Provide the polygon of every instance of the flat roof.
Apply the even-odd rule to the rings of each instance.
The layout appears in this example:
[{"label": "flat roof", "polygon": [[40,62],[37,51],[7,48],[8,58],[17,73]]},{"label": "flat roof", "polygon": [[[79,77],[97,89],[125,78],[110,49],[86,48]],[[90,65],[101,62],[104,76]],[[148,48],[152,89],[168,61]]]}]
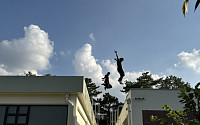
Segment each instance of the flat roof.
[{"label": "flat roof", "polygon": [[182,90],[180,89],[159,89],[147,88],[130,88],[130,90],[160,90],[158,91],[163,90],[171,91]]},{"label": "flat roof", "polygon": [[0,76],[0,93],[13,93],[17,92],[22,93],[26,92],[41,93],[53,93],[51,92],[60,93],[64,93],[68,92],[72,93],[83,92],[83,88],[84,78],[83,76]]}]

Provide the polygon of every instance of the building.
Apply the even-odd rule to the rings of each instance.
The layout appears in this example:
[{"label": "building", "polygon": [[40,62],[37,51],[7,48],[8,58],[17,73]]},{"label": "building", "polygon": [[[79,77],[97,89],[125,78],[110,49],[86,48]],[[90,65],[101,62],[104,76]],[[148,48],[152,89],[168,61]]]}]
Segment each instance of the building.
[{"label": "building", "polygon": [[125,101],[124,105],[120,114],[117,120],[116,125],[152,125],[151,121],[150,120],[150,116],[151,114],[155,114],[158,116],[165,116],[166,113],[162,108],[163,105],[168,105],[174,110],[181,110],[183,109],[183,105],[179,102],[178,94],[180,91],[181,90],[157,89],[131,89],[128,94]]},{"label": "building", "polygon": [[96,123],[88,93],[84,79],[82,76],[0,76],[0,125],[96,125]]}]

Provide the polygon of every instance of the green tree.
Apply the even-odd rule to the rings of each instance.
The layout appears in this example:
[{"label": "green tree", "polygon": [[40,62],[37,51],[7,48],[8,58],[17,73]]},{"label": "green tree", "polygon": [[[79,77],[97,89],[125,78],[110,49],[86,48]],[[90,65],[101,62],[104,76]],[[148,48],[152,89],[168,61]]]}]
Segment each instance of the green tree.
[{"label": "green tree", "polygon": [[199,122],[200,120],[200,91],[199,87],[200,83],[198,83],[195,87],[194,89],[187,85],[184,85],[180,92],[179,98],[181,98],[180,102],[185,105],[184,106],[184,108],[183,106],[185,112],[190,113],[192,113]]},{"label": "green tree", "polygon": [[117,97],[115,97],[109,94],[110,93],[106,93],[103,95],[103,99],[100,98],[98,101],[100,103],[101,109],[101,114],[105,114],[105,118],[107,119],[109,125],[110,124],[110,120],[109,122],[110,118],[110,110],[112,109],[117,110],[117,109],[119,105],[123,105],[123,103],[119,102]]},{"label": "green tree", "polygon": [[143,75],[138,78],[137,77],[137,81],[136,85],[137,83],[139,87],[142,88],[151,88],[158,83],[152,78],[152,74],[149,74],[149,72],[146,72],[141,74]]},{"label": "green tree", "polygon": [[188,83],[183,82],[182,79],[175,76],[170,75],[165,78],[160,78],[156,80],[153,79],[151,74],[148,73],[150,72],[146,72],[142,74],[143,75],[139,77],[136,82],[127,81],[126,80],[125,85],[121,91],[122,92],[128,93],[129,89],[132,88],[148,88],[165,89],[176,89],[180,88],[184,85],[187,84],[188,86]]},{"label": "green tree", "polygon": [[[157,116],[153,116],[153,115],[150,117],[151,121],[156,122],[159,124],[164,125],[175,125],[173,124],[180,125],[200,125],[200,123],[197,119],[193,118],[195,119],[189,119],[188,114],[187,112],[183,111],[175,111],[168,106],[169,105],[165,105],[164,104],[163,109],[167,110],[168,113],[166,115],[167,118],[158,118]],[[168,120],[171,119],[172,119],[172,121]]]},{"label": "green tree", "polygon": [[[25,76],[36,76],[36,74],[34,74],[30,71],[26,72],[28,73],[24,72]],[[56,76],[51,74],[47,73],[49,74],[42,75],[45,76]]]},{"label": "green tree", "polygon": [[120,90],[121,92],[128,93],[131,87],[132,88],[140,88],[138,87],[140,86],[135,83],[137,82],[125,81],[125,87],[124,85],[123,90]]},{"label": "green tree", "polygon": [[85,78],[85,82],[88,90],[89,96],[91,101],[95,101],[96,102],[95,96],[96,97],[101,93],[103,93],[101,91],[97,91],[97,89],[101,86],[96,86],[96,84],[94,83],[92,83],[92,79],[90,78]]},{"label": "green tree", "polygon": [[[194,87],[196,88],[192,88],[187,84],[183,85],[179,95],[179,98],[181,98],[180,103],[184,104],[183,111],[173,111],[169,106],[165,105],[164,104],[163,109],[165,109],[169,112],[165,115],[169,118],[172,118],[177,125],[200,125],[200,88],[199,90],[200,83],[199,83]],[[156,116],[151,116],[151,119],[152,121],[160,123],[162,125],[162,124],[169,125],[173,125],[168,120],[163,118],[159,118]],[[189,118],[188,114],[191,114],[189,115],[194,116],[193,118]]]},{"label": "green tree", "polygon": [[124,86],[122,91],[121,89],[121,92],[129,93],[128,92],[130,88],[152,88],[154,88],[152,87],[160,83],[162,79],[155,80],[152,78],[152,74],[149,74],[149,72],[142,73],[142,77],[141,75],[140,77],[136,79],[136,82],[126,81],[125,84],[125,88]]},{"label": "green tree", "polygon": [[175,76],[169,75],[171,76],[167,76],[164,80],[163,77],[161,81],[160,79],[160,83],[157,87],[160,89],[177,89],[182,87],[184,85],[189,83],[184,83],[186,82],[182,81],[182,78],[179,78]]},{"label": "green tree", "polygon": [[51,74],[47,73],[49,74],[45,74],[44,76],[56,76]]},{"label": "green tree", "polygon": [[27,76],[36,76],[36,74],[34,74],[30,71],[29,70],[26,74],[25,72],[23,73]]}]

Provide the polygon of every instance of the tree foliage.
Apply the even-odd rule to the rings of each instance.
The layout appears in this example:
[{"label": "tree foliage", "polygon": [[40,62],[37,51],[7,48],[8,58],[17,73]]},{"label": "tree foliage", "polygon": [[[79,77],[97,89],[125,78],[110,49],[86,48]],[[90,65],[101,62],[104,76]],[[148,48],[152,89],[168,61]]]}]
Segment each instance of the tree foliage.
[{"label": "tree foliage", "polygon": [[125,87],[122,88],[124,89],[120,91],[123,92],[128,93],[129,89],[132,88],[153,88],[153,86],[154,86],[160,82],[159,80],[155,80],[153,79],[151,74],[148,73],[150,72],[146,72],[141,74],[143,75],[139,77],[136,82],[126,81],[125,82]]},{"label": "tree foliage", "polygon": [[44,76],[56,76],[51,74],[47,73],[49,74],[45,74]]},{"label": "tree foliage", "polygon": [[34,74],[30,71],[29,70],[26,74],[25,72],[23,73],[27,76],[36,76],[36,74]]},{"label": "tree foliage", "polygon": [[[177,125],[200,125],[200,88],[199,90],[200,83],[199,83],[194,87],[196,88],[192,88],[187,84],[183,85],[178,97],[181,98],[180,103],[184,104],[183,111],[173,111],[169,106],[165,105],[164,104],[163,109],[165,109],[169,112],[165,115],[169,118],[172,118]],[[151,116],[151,119],[152,121],[160,123],[162,125],[162,124],[169,125],[173,125],[168,120],[163,118],[159,118],[156,116]],[[189,114],[194,117],[190,118],[189,118],[188,114]]]},{"label": "tree foliage", "polygon": [[[164,105],[163,108],[164,109],[168,111],[167,115],[166,113],[167,118],[169,118],[167,119],[164,118],[158,118],[157,116],[153,116],[153,115],[150,117],[151,121],[156,122],[162,125],[174,125],[174,122],[177,125],[200,125],[200,122],[196,119],[189,119],[188,114],[187,112],[183,111],[175,111],[171,109],[168,105]],[[174,121],[170,121],[168,119],[173,119],[172,120]]]},{"label": "tree foliage", "polygon": [[200,84],[199,82],[195,87],[194,89],[187,85],[186,85],[181,89],[180,93],[179,98],[181,98],[180,102],[184,104],[184,108],[183,106],[185,112],[190,113],[192,113],[199,122],[200,120],[200,103],[199,105],[200,101],[200,89],[198,88]]},{"label": "tree foliage", "polygon": [[110,110],[112,109],[113,110],[117,110],[117,109],[119,105],[123,105],[123,103],[119,102],[117,97],[113,96],[108,93],[106,93],[103,95],[103,99],[100,98],[98,101],[100,103],[101,109],[101,114],[105,114],[105,118],[107,119],[109,125],[110,114]]},{"label": "tree foliage", "polygon": [[153,79],[152,74],[149,74],[149,72],[142,73],[142,77],[141,75],[139,78],[137,78],[135,82],[127,81],[126,80],[125,85],[121,91],[122,92],[128,93],[129,89],[132,88],[148,88],[165,89],[176,89],[180,88],[185,84],[189,84],[184,82],[183,83],[182,79],[175,76],[170,75],[165,78]]},{"label": "tree foliage", "polygon": [[184,85],[189,83],[187,83],[183,82],[182,79],[175,76],[169,75],[171,76],[167,76],[164,80],[163,77],[160,81],[160,85],[158,85],[158,88],[161,89],[177,89],[182,87]]},{"label": "tree foliage", "polygon": [[[28,73],[24,72],[25,76],[36,76],[36,74],[35,74],[30,71],[26,72]],[[49,74],[42,75],[45,76],[56,76],[51,74],[47,73]]]},{"label": "tree foliage", "polygon": [[103,92],[97,90],[97,88],[101,87],[100,86],[96,86],[96,84],[94,83],[92,83],[92,79],[88,78],[85,78],[85,82],[88,90],[89,96],[91,100],[91,101],[95,101],[97,100],[93,97],[96,97],[101,93]]},{"label": "tree foliage", "polygon": [[152,78],[152,74],[149,74],[149,72],[146,72],[141,74],[143,75],[138,78],[137,79],[136,86],[137,84],[139,88],[151,88],[155,85],[157,84],[157,80],[155,80]]}]

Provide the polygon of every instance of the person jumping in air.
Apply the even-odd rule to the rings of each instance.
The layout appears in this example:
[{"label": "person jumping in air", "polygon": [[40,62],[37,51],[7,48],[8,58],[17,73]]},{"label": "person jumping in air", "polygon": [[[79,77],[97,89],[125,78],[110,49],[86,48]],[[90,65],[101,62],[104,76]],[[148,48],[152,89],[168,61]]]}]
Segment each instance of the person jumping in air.
[{"label": "person jumping in air", "polygon": [[124,72],[122,68],[122,64],[121,64],[123,60],[124,62],[124,58],[119,58],[117,52],[118,51],[113,51],[116,53],[116,57],[118,57],[114,59],[117,61],[117,70],[120,75],[120,78],[118,80],[120,84],[124,84],[122,82],[123,77],[125,76]]},{"label": "person jumping in air", "polygon": [[104,90],[112,88],[112,86],[109,82],[109,78],[110,72],[109,72],[104,76],[106,77],[102,78],[102,82],[103,81],[105,82],[101,85],[104,85],[104,89],[106,89]]}]

